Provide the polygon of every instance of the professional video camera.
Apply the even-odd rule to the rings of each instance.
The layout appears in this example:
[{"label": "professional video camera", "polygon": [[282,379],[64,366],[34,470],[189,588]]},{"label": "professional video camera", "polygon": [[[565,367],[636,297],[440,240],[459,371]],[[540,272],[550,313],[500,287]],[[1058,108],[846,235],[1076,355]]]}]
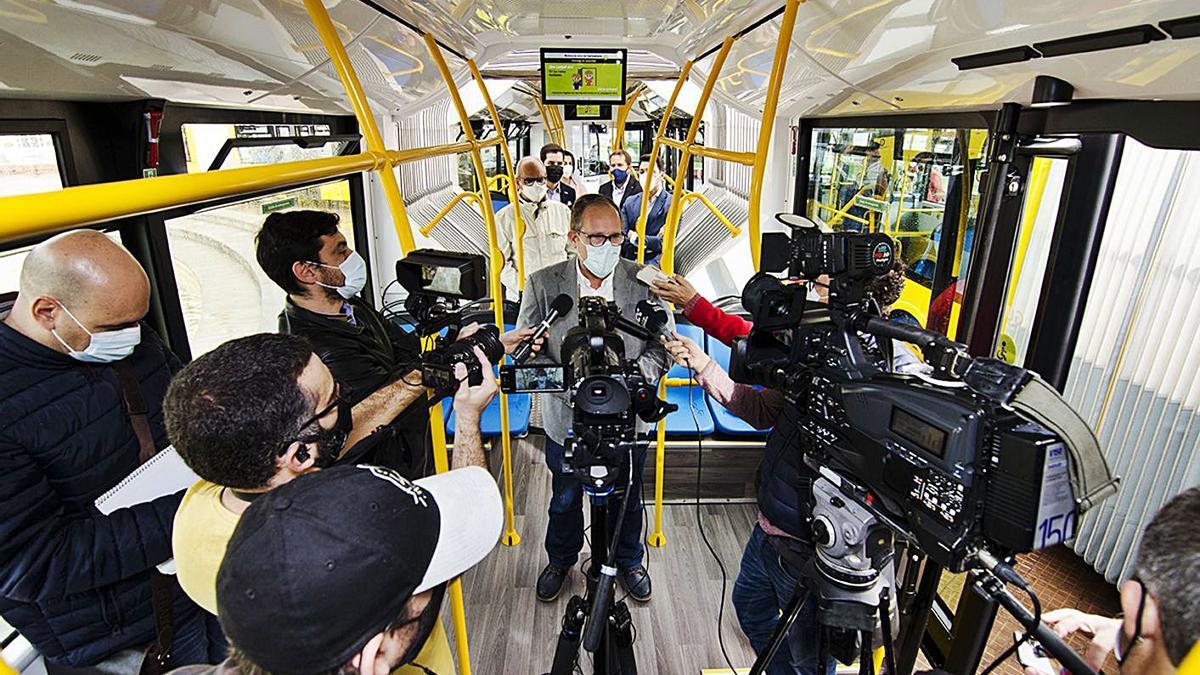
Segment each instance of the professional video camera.
[{"label": "professional video camera", "polygon": [[[1116,484],[1086,423],[1037,374],[991,358],[972,358],[963,346],[931,331],[885,321],[867,291],[870,280],[890,270],[896,252],[891,238],[881,234],[822,233],[802,218],[779,216],[794,232],[764,235],[762,269],[812,281],[829,274],[829,303],[806,303],[803,284],[786,284],[763,272],[752,278],[743,291],[743,304],[754,317],[754,330],[734,344],[730,373],[735,380],[782,391],[799,414],[796,450],[815,473],[808,518],[817,555],[801,573],[815,580],[821,596],[823,625],[843,632],[825,635],[824,650],[848,631],[860,635],[865,651],[877,610],[888,647],[888,619],[893,610],[892,536],[905,540],[951,572],[982,567],[1007,580],[1020,577],[1001,561],[1009,556],[1061,543],[1071,537],[1080,514],[1114,492]],[[892,374],[890,352],[893,338],[919,346],[933,371],[927,375]],[[845,662],[856,655],[843,643],[834,656]]]},{"label": "professional video camera", "polygon": [[[494,318],[489,304],[478,302],[486,298],[485,259],[480,255],[420,248],[396,263],[397,282],[409,292],[404,307],[413,317],[417,334],[424,339],[437,335],[434,348],[423,353],[421,359],[422,378],[425,386],[432,388],[439,398],[452,393],[458,384],[453,372],[455,364],[462,363],[467,367],[469,385],[476,386],[482,382],[483,372],[471,348],[479,345],[491,363],[496,363],[504,356],[504,348],[499,339],[499,328],[490,323]],[[462,326],[473,322],[484,324],[474,333],[459,340],[459,334]],[[464,306],[459,305],[464,301],[472,301]]]}]

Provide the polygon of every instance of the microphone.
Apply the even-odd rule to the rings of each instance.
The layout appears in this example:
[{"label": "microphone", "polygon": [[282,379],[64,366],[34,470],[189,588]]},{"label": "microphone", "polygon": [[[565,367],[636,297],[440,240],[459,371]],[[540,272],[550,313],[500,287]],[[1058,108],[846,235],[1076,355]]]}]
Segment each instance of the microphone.
[{"label": "microphone", "polygon": [[663,336],[667,341],[675,340],[676,336],[672,333],[668,326],[669,317],[667,311],[660,305],[647,300],[638,301],[635,312],[635,317],[638,323],[652,334]]},{"label": "microphone", "polygon": [[519,344],[513,355],[513,359],[517,364],[521,364],[531,356],[535,342],[549,330],[550,324],[570,311],[574,305],[574,301],[568,294],[560,294],[551,302],[548,314],[542,322],[538,324],[533,334]]}]

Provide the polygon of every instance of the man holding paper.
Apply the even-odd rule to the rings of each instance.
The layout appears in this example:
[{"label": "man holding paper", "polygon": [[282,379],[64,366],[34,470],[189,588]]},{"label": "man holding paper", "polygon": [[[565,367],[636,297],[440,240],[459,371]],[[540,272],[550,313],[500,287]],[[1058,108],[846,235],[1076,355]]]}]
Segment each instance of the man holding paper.
[{"label": "man holding paper", "polygon": [[[264,495],[301,476],[332,467],[352,441],[368,408],[347,403],[340,385],[306,339],[294,335],[260,334],[230,341],[193,361],[176,376],[168,391],[164,408],[167,431],[183,459],[202,479],[189,489],[175,518],[174,549],[180,582],[186,592],[204,608],[217,614],[217,577],[227,546],[243,513]],[[453,400],[458,418],[453,467],[486,466],[479,424],[480,415],[497,391],[495,378],[485,377],[479,386],[467,386],[465,365],[458,364],[456,373],[463,382]],[[454,672],[447,639],[438,625],[417,661],[437,672]],[[485,373],[492,369],[479,347],[474,350]]]},{"label": "man holding paper", "polygon": [[[69,673],[83,667],[100,667],[109,672],[135,672],[151,643],[170,648],[172,666],[220,662],[226,645],[218,624],[180,591],[173,578],[156,577],[155,566],[170,558],[172,522],[181,494],[167,495],[102,515],[93,503],[168,444],[162,418],[162,401],[171,375],[181,367],[178,360],[152,331],[140,324],[149,307],[150,286],[145,272],[130,253],[100,231],[80,230],[56,236],[33,248],[23,262],[18,298],[0,326],[0,488],[0,614],[45,656],[49,673]],[[172,612],[156,623],[151,595],[163,597]],[[164,635],[174,632],[168,646]]]}]

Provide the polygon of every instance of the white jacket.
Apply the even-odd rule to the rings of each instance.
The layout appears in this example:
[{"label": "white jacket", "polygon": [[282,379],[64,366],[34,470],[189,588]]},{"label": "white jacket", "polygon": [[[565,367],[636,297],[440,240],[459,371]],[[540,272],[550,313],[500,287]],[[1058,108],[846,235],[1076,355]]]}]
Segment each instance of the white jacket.
[{"label": "white jacket", "polygon": [[[567,237],[570,225],[571,210],[561,203],[545,200],[537,205],[520,201],[525,228],[523,243],[524,267],[526,278],[541,269],[575,256]],[[516,300],[518,291],[516,257],[514,240],[515,226],[514,206],[510,204],[497,213],[496,220],[498,242],[504,261],[501,278],[507,290],[508,299]]]}]

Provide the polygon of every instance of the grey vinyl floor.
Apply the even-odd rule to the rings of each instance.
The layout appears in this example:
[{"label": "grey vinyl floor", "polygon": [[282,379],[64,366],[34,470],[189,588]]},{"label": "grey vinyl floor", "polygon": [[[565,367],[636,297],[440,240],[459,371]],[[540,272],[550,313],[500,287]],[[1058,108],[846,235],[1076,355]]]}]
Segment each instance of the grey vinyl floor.
[{"label": "grey vinyl floor", "polygon": [[[665,505],[664,510],[665,548],[648,548],[648,567],[653,583],[653,598],[644,605],[628,600],[636,632],[635,651],[639,674],[696,674],[706,668],[726,668],[717,639],[718,602],[724,601],[723,640],[734,667],[750,667],[754,654],[737,626],[729,598],[744,543],[752,528],[755,511],[753,504],[703,504],[700,509],[705,531],[724,564],[728,578],[723,599],[719,567],[703,543],[697,527],[695,505]],[[577,566],[572,572],[568,588],[555,603],[540,603],[535,597],[535,579],[547,561],[543,547],[551,480],[542,452],[543,437],[534,434],[513,442],[515,526],[522,539],[518,547],[498,546],[486,560],[463,576],[472,671],[476,675],[539,674],[549,672],[564,610],[572,592],[583,592],[583,579]],[[582,672],[591,675],[590,656],[581,650]],[[645,510],[647,528],[652,526],[653,506],[650,500]],[[492,458],[493,472],[499,474],[499,447]],[[448,610],[442,614],[454,642]],[[648,483],[647,500],[654,494]]]}]

